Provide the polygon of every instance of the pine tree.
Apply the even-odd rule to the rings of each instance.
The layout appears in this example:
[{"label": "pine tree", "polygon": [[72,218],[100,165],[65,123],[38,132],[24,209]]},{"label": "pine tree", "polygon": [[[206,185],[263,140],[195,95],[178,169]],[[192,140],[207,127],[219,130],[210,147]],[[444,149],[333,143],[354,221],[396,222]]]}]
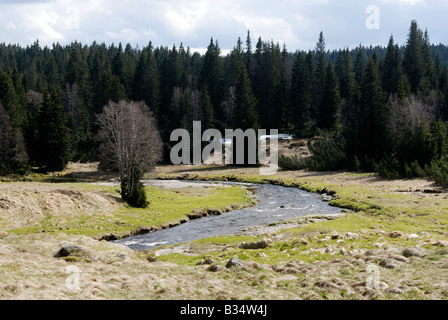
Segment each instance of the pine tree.
[{"label": "pine tree", "polygon": [[[161,99],[162,109],[159,111],[160,123],[162,123],[168,119],[168,106],[170,105],[173,95],[173,91],[175,87],[181,87],[181,79],[184,72],[182,62],[178,51],[175,45],[171,50],[169,50],[168,54],[164,59],[162,65],[160,69],[161,75]],[[164,130],[163,126],[160,130]],[[164,135],[164,139],[168,136]]]},{"label": "pine tree", "polygon": [[354,73],[355,81],[358,85],[362,82],[364,69],[366,64],[366,60],[365,53],[364,49],[363,49],[360,44],[355,50],[354,67]]},{"label": "pine tree", "polygon": [[340,93],[341,99],[345,99],[347,103],[350,102],[353,94],[354,86],[354,77],[352,61],[350,50],[348,48],[338,53],[337,62],[336,60],[335,70],[337,74],[339,81],[340,89]]},{"label": "pine tree", "polygon": [[[304,57],[304,53],[298,52],[295,59],[292,71],[290,88],[289,99],[289,117],[292,124],[300,133],[305,135],[311,121],[311,110],[312,68],[312,64],[307,63],[306,57]],[[308,59],[308,62],[313,62]],[[310,53],[308,56],[311,57]]]},{"label": "pine tree", "polygon": [[43,104],[37,117],[37,137],[36,141],[37,147],[37,164],[49,171],[64,170],[70,159],[70,143],[68,135],[68,130],[61,100],[57,87],[51,87],[48,91],[43,93]]},{"label": "pine tree", "polygon": [[326,46],[324,37],[322,32],[320,32],[318,41],[315,48],[315,66],[314,70],[313,91],[313,103],[312,116],[316,119],[320,111],[321,104],[322,97],[321,97],[325,82],[325,72],[327,64]]},{"label": "pine tree", "polygon": [[234,112],[234,128],[239,128],[243,130],[251,129],[258,130],[259,128],[257,109],[257,100],[253,92],[249,76],[245,66],[243,63],[239,63],[238,68],[238,79],[236,85],[236,104]]},{"label": "pine tree", "polygon": [[338,116],[340,105],[341,100],[339,90],[339,82],[335,71],[332,63],[329,62],[326,69],[325,78],[325,84],[322,92],[318,120],[318,124],[319,128],[324,129],[335,129],[338,124]]},{"label": "pine tree", "polygon": [[428,31],[426,30],[423,36],[422,41],[421,53],[422,57],[422,69],[423,67],[422,75],[422,79],[420,80],[419,89],[426,97],[430,91],[434,89],[438,86],[435,66],[433,57],[432,56],[431,46]]},{"label": "pine tree", "polygon": [[224,122],[225,117],[220,107],[223,100],[224,93],[223,84],[223,64],[220,56],[221,52],[218,42],[211,38],[210,43],[204,56],[202,67],[199,77],[199,87],[202,88],[206,85],[213,107],[215,116],[220,122]]},{"label": "pine tree", "polygon": [[204,128],[205,130],[214,127],[214,113],[213,106],[211,102],[207,87],[205,85],[201,93],[201,102],[203,110],[204,120],[204,124],[203,122]]},{"label": "pine tree", "polygon": [[110,101],[114,102],[118,102],[121,100],[127,100],[126,89],[122,84],[119,77],[117,75],[113,75],[110,71],[103,72],[102,78],[100,84],[100,92],[99,99],[100,103],[104,106]]},{"label": "pine tree", "polygon": [[398,92],[398,85],[400,80],[401,72],[401,63],[399,49],[398,45],[394,43],[393,35],[391,36],[387,47],[386,52],[384,59],[381,77],[382,81],[383,89],[387,94],[394,94]]},{"label": "pine tree", "polygon": [[66,79],[65,83],[72,87],[76,86],[75,94],[76,92],[77,107],[72,115],[71,124],[71,128],[76,127],[77,134],[72,136],[71,151],[75,156],[75,160],[87,160],[92,157],[94,152],[93,131],[92,127],[93,121],[94,108],[92,86],[87,60],[86,49],[79,43],[76,42],[71,44],[69,51],[70,56],[67,65]]},{"label": "pine tree", "polygon": [[359,128],[360,150],[362,150],[361,155],[365,155],[371,159],[381,157],[386,153],[389,146],[384,142],[387,141],[386,130],[387,109],[376,64],[372,58],[370,58],[366,67],[361,85],[360,98],[360,103],[359,107],[360,111]]},{"label": "pine tree", "polygon": [[160,107],[160,81],[158,67],[157,67],[153,51],[152,42],[147,47],[143,49],[139,58],[134,76],[133,94],[132,95],[134,101],[145,101],[146,105],[157,114]]},{"label": "pine tree", "polygon": [[[10,75],[6,72],[2,71],[0,74],[0,99],[6,111],[9,115],[12,126],[16,129],[23,130],[27,122],[27,118],[26,105],[23,105],[23,101],[17,93],[15,88],[14,83]],[[17,83],[16,86],[20,84],[21,83]]]},{"label": "pine tree", "polygon": [[409,32],[407,42],[404,53],[403,61],[403,65],[404,71],[408,78],[411,88],[411,92],[417,93],[424,70],[423,65],[423,59],[421,49],[423,38],[422,31],[418,27],[417,23],[414,19],[411,23],[410,31]]},{"label": "pine tree", "polygon": [[255,73],[255,68],[253,56],[252,47],[252,42],[251,37],[249,29],[247,32],[246,43],[246,50],[244,56],[244,61],[250,77],[252,81],[253,81]]},{"label": "pine tree", "polygon": [[91,73],[91,77],[93,94],[94,99],[93,100],[94,107],[93,108],[95,114],[101,113],[106,101],[107,104],[108,98],[104,96],[102,85],[103,77],[105,73],[112,73],[111,63],[108,56],[107,49],[103,46],[99,46],[96,50],[92,55],[91,59],[93,60],[90,75]]},{"label": "pine tree", "polygon": [[11,125],[10,118],[0,101],[0,175],[5,175],[13,173],[24,173],[27,171],[28,157],[25,148],[23,137],[19,129],[15,128]]}]

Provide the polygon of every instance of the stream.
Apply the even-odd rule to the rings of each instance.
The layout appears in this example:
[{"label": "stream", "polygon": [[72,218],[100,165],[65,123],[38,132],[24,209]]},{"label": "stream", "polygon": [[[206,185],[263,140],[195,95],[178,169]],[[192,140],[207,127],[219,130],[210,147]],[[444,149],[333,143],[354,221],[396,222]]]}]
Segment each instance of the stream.
[{"label": "stream", "polygon": [[[322,195],[310,193],[299,189],[280,186],[229,182],[195,182],[199,186],[236,185],[249,188],[255,193],[258,202],[256,206],[224,213],[218,216],[209,216],[194,220],[188,222],[172,228],[160,230],[151,233],[124,238],[113,242],[125,245],[135,250],[150,250],[163,245],[172,245],[210,237],[238,234],[249,227],[262,226],[291,219],[296,217],[313,214],[334,214],[342,212],[340,208],[333,207],[323,200]],[[175,183],[182,185],[182,181],[146,181],[145,184],[162,186]],[[196,184],[194,182],[189,182],[184,185]]]}]

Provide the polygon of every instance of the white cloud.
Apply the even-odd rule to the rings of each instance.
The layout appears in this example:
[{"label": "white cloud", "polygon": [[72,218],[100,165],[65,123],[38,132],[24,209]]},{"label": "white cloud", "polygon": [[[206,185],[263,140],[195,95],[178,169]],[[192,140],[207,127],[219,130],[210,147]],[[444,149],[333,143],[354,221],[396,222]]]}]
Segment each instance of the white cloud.
[{"label": "white cloud", "polygon": [[250,30],[251,34],[257,36],[261,36],[265,40],[272,40],[275,42],[286,43],[290,43],[296,40],[296,36],[293,34],[291,24],[287,21],[281,18],[275,17],[244,16],[238,16],[240,17],[235,17],[237,21],[241,22],[245,25],[246,29]]},{"label": "white cloud", "polygon": [[193,30],[197,25],[197,24],[204,16],[209,10],[205,2],[192,2],[180,7],[172,8],[165,13],[165,16],[169,21],[172,26],[182,32],[187,32]]},{"label": "white cloud", "polygon": [[6,25],[6,28],[9,30],[16,30],[17,28],[15,24],[11,21]]},{"label": "white cloud", "polygon": [[[54,42],[67,43],[76,40],[88,44],[95,40],[109,44],[114,41],[126,42],[141,46],[151,41],[154,46],[165,46],[178,45],[182,42],[185,47],[196,48],[207,47],[211,37],[219,42],[222,51],[232,49],[239,36],[245,41],[247,29],[251,32],[253,47],[259,36],[266,41],[272,40],[276,42],[285,43],[289,51],[313,49],[320,31],[324,32],[328,48],[354,47],[361,42],[366,45],[375,42],[386,44],[391,34],[395,37],[406,37],[410,22],[413,18],[423,27],[428,28],[432,41],[447,41],[443,14],[448,10],[448,0],[370,0],[366,2],[357,0],[284,0],[280,1],[262,0],[192,0],[188,1],[178,0],[37,0],[0,1],[0,41],[27,45],[38,39],[41,45],[50,45]],[[368,4],[377,4],[381,11],[381,30],[372,31],[365,28],[365,9]]]},{"label": "white cloud", "polygon": [[41,40],[45,43],[56,42],[61,41],[65,41],[64,35],[56,30],[61,22],[60,16],[57,12],[53,10],[51,5],[47,4],[32,5],[28,4],[23,9],[24,22],[28,30],[32,30],[32,35],[30,34],[29,36],[34,36],[35,39]]},{"label": "white cloud", "polygon": [[132,41],[136,40],[140,37],[139,33],[134,30],[130,28],[123,28],[119,33],[115,32],[106,32],[106,35],[113,39],[117,40]]},{"label": "white cloud", "polygon": [[402,3],[410,5],[422,4],[426,4],[426,0],[382,0],[382,2],[387,3],[392,3],[390,4],[397,3]]}]

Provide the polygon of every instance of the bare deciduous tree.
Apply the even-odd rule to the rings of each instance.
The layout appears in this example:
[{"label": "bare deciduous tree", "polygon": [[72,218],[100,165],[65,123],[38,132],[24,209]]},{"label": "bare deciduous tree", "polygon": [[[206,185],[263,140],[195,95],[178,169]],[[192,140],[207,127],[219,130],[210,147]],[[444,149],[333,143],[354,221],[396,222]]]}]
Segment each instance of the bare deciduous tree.
[{"label": "bare deciduous tree", "polygon": [[139,188],[142,188],[140,181],[144,172],[153,168],[162,155],[162,141],[153,116],[143,102],[131,102],[121,101],[117,103],[111,102],[103,108],[103,113],[97,116],[97,123],[99,127],[97,138],[100,143],[99,152],[103,168],[116,169],[120,172],[122,198],[134,205],[139,206],[145,206],[146,197],[142,204],[138,199]]},{"label": "bare deciduous tree", "polygon": [[422,128],[429,129],[430,125],[433,120],[433,116],[435,111],[435,105],[425,103],[418,97],[412,95],[401,100],[396,97],[392,97],[389,106],[389,114],[387,127],[389,135],[390,136],[403,141],[416,134],[417,130]]}]

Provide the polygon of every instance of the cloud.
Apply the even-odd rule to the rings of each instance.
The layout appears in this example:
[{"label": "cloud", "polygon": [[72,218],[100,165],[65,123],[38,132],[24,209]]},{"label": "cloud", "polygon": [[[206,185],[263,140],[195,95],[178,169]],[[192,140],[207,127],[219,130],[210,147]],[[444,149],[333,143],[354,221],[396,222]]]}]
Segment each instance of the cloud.
[{"label": "cloud", "polygon": [[426,4],[426,0],[382,0],[382,2],[389,3],[401,3],[411,5],[422,4]]},{"label": "cloud", "polygon": [[130,28],[123,28],[119,33],[115,32],[106,32],[106,35],[111,38],[117,40],[127,41],[130,42],[139,39],[140,36],[139,33],[134,30]]},{"label": "cloud", "polygon": [[15,30],[17,28],[15,24],[11,21],[5,26],[8,30]]},{"label": "cloud", "polygon": [[28,30],[33,30],[33,36],[37,39],[42,40],[45,42],[53,42],[64,41],[66,40],[63,34],[56,29],[59,29],[61,21],[59,13],[53,10],[49,4],[45,4],[35,5],[28,4],[24,6],[27,7],[33,6],[33,11],[28,8],[23,8],[24,14],[24,21],[26,26]]},{"label": "cloud", "polygon": [[[246,32],[250,30],[253,43],[260,37],[264,40],[285,43],[290,51],[313,49],[320,31],[324,32],[328,49],[334,49],[361,44],[387,44],[390,34],[404,43],[411,20],[416,19],[422,28],[428,28],[432,40],[445,41],[444,13],[448,11],[448,2],[444,0],[370,0],[366,1],[352,0],[286,0],[282,1],[260,0],[193,0],[189,1],[177,0],[77,0],[24,0],[16,1],[0,1],[0,41],[28,45],[38,39],[41,44],[50,45],[54,42],[69,43],[75,40],[88,44],[94,41],[108,43],[120,41],[142,46],[151,41],[154,46],[165,46],[178,45],[182,42],[184,46],[201,50],[207,47],[211,37],[219,41],[222,51],[233,49],[239,36],[245,42]],[[367,16],[365,11],[368,4],[377,5],[381,11],[381,30],[367,30],[365,23]]]}]

